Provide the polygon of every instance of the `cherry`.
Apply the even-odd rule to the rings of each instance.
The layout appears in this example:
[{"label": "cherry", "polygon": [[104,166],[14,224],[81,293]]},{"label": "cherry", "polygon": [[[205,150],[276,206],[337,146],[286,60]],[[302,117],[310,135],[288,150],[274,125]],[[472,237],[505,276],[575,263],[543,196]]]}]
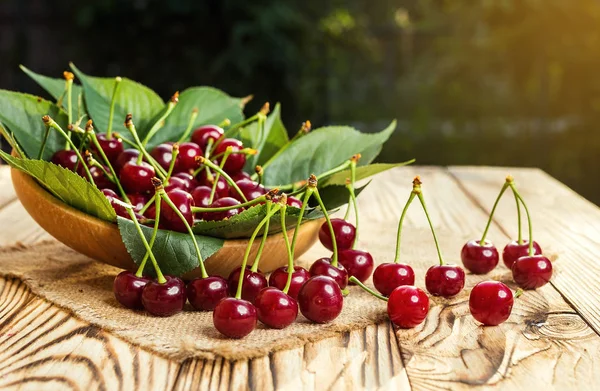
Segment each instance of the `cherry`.
[{"label": "cherry", "polygon": [[[251,180],[245,179],[240,180],[235,183],[242,192],[248,201],[255,199],[267,193],[265,187]],[[241,202],[245,202],[235,188],[230,188],[229,193],[230,197],[234,198]]]},{"label": "cherry", "polygon": [[125,164],[131,161],[135,161],[138,159],[140,152],[136,149],[125,149],[124,151],[120,153],[116,160],[113,164],[114,169],[118,172],[120,171]]},{"label": "cherry", "polygon": [[[111,164],[115,163],[120,155],[124,150],[123,143],[121,139],[113,136],[109,139],[106,133],[96,133],[97,140],[100,146]],[[98,151],[93,144],[90,149],[98,156]]]},{"label": "cherry", "polygon": [[213,312],[213,324],[218,331],[229,338],[242,338],[248,335],[255,329],[257,322],[257,311],[253,304],[245,300],[233,298],[224,298],[218,303]]},{"label": "cherry", "polygon": [[180,278],[172,276],[165,276],[166,282],[162,284],[154,280],[147,283],[142,292],[142,302],[143,306],[150,314],[158,316],[170,316],[182,311],[186,301],[185,284]]},{"label": "cherry", "polygon": [[322,276],[314,276],[309,279],[301,288],[298,294],[298,303],[301,313],[308,319],[317,323],[326,323],[331,321],[338,317],[342,310],[343,306],[343,298],[341,290],[337,282],[330,277]]},{"label": "cherry", "polygon": [[348,281],[348,272],[341,263],[337,267],[331,264],[332,260],[333,259],[325,257],[317,260],[312,264],[309,270],[310,276],[326,276],[332,278],[339,286],[341,290],[347,287]]},{"label": "cherry", "polygon": [[374,268],[374,260],[370,253],[365,251],[350,249],[348,250],[340,251],[338,255],[339,257],[339,263],[342,264],[347,271],[348,275],[356,277],[359,281],[364,282],[371,276]]},{"label": "cherry", "polygon": [[404,285],[397,288],[390,294],[387,306],[387,311],[391,321],[400,328],[412,328],[422,323],[426,318],[429,308],[429,299],[423,290],[414,286]]},{"label": "cherry", "polygon": [[163,189],[167,192],[177,189],[182,190],[187,192],[187,183],[185,180],[178,177],[173,177],[169,178],[168,183]]},{"label": "cherry", "polygon": [[193,132],[191,137],[191,141],[197,144],[202,150],[206,150],[209,140],[213,139],[213,143],[217,141],[224,134],[223,129],[215,125],[205,125],[198,128]]},{"label": "cherry", "polygon": [[194,176],[189,173],[179,172],[181,173],[175,173],[170,177],[173,178],[178,178],[184,181],[185,183],[185,188],[182,190],[190,191],[192,190],[199,185],[197,180],[194,177]]},{"label": "cherry", "polygon": [[377,290],[384,296],[389,296],[393,290],[402,285],[414,285],[415,275],[412,267],[406,264],[396,263],[383,263],[376,268],[373,275],[373,282]]},{"label": "cherry", "polygon": [[441,296],[447,298],[457,295],[463,288],[465,283],[465,272],[461,267],[454,265],[449,265],[445,264],[430,267],[426,273],[425,280],[427,291],[434,296]]},{"label": "cherry", "polygon": [[121,184],[128,193],[147,193],[155,191],[151,180],[155,175],[155,171],[148,163],[144,162],[138,163],[134,161],[130,161],[123,166],[120,172],[119,176]]},{"label": "cherry", "polygon": [[[223,169],[228,173],[236,173],[242,170],[245,164],[246,160],[246,155],[242,153],[234,153],[240,151],[243,147],[242,142],[236,139],[228,138],[220,142],[215,149],[214,154],[220,154],[225,152],[228,147],[232,147],[232,152],[228,157],[224,165]],[[219,164],[223,158],[219,158],[218,160]]]},{"label": "cherry", "polygon": [[[513,240],[507,244],[504,248],[502,256],[503,257],[503,261],[508,268],[511,269],[512,265],[518,258],[529,255],[529,243],[527,240],[523,240],[521,245],[517,241]],[[533,255],[537,255],[542,254],[542,250],[538,243],[535,240],[533,243]]]},{"label": "cherry", "polygon": [[172,145],[164,143],[160,144],[153,148],[150,154],[159,165],[165,170],[169,170],[172,158],[173,150]]},{"label": "cherry", "polygon": [[[308,271],[302,267],[298,266],[294,266],[294,270],[292,273],[292,278],[290,286],[288,290],[288,295],[293,298],[297,299],[299,290],[302,286],[310,277],[310,275]],[[283,290],[286,285],[288,277],[288,267],[284,266],[273,271],[269,277],[269,286],[271,286]]]},{"label": "cherry", "polygon": [[174,170],[176,172],[188,172],[195,169],[198,165],[196,161],[196,157],[204,155],[201,149],[196,143],[189,142],[185,142],[179,145],[179,153],[176,160]]},{"label": "cherry", "polygon": [[251,175],[243,171],[240,171],[231,176],[232,180],[235,182],[239,181],[244,179],[251,180]]},{"label": "cherry", "polygon": [[113,285],[113,290],[117,301],[127,308],[134,309],[143,309],[142,300],[142,293],[143,289],[150,279],[146,277],[138,277],[133,273],[129,271],[123,271],[116,276]]},{"label": "cherry", "polygon": [[499,260],[499,255],[495,246],[489,241],[484,241],[484,244],[480,244],[480,240],[469,240],[463,247],[461,251],[461,259],[466,269],[475,274],[486,274],[495,268]]},{"label": "cherry", "polygon": [[[352,248],[355,240],[356,230],[352,224],[342,219],[336,218],[330,220],[333,227],[338,251],[346,250]],[[329,250],[333,250],[330,229],[326,222],[324,222],[319,231],[319,238],[322,244]]]},{"label": "cherry", "polygon": [[266,287],[259,292],[254,301],[255,306],[257,311],[258,319],[263,323],[271,328],[282,329],[288,326],[294,322],[298,314],[298,305],[296,300],[287,294],[274,287]]},{"label": "cherry", "polygon": [[[116,184],[111,181],[106,175],[102,169],[96,166],[89,166],[88,168],[92,177],[94,184],[100,189],[110,189],[117,190]],[[77,170],[79,175],[87,179],[87,175],[83,166],[84,165],[79,165]],[[109,167],[103,166],[107,172]]]},{"label": "cherry", "polygon": [[[252,271],[250,267],[246,267],[246,270],[244,274],[244,280],[242,284],[242,289],[241,298],[250,302],[254,303],[255,299],[260,291],[267,286],[267,280],[260,270],[256,272]],[[231,272],[228,279],[229,292],[231,296],[235,296],[237,289],[242,268],[238,267]]]},{"label": "cherry", "polygon": [[[202,217],[205,221],[218,221],[226,219],[238,214],[242,211],[242,208],[237,208],[224,211],[216,212],[205,212]],[[217,200],[212,203],[209,207],[213,208],[231,206],[238,205],[241,203],[233,198],[229,197],[225,197]]]},{"label": "cherry", "polygon": [[287,205],[293,207],[300,209],[302,206],[302,201],[297,198],[292,196],[288,196],[287,199]]},{"label": "cherry", "polygon": [[203,311],[211,311],[216,307],[220,300],[227,297],[228,293],[227,281],[223,277],[217,276],[211,276],[204,278],[196,278],[189,282],[186,287],[187,297],[190,303],[195,309]]},{"label": "cherry", "polygon": [[114,201],[116,200],[120,200],[120,199],[116,193],[111,189],[101,189],[102,192],[108,200],[115,211],[117,215],[126,218],[130,218],[129,214],[127,211],[127,209],[120,204]]},{"label": "cherry", "polygon": [[206,208],[210,205],[209,201],[210,201],[211,188],[204,186],[197,186],[191,193],[194,200],[195,206],[202,207]]},{"label": "cherry", "polygon": [[52,155],[51,162],[72,171],[75,171],[78,159],[76,152],[72,150],[59,150]]},{"label": "cherry", "polygon": [[[215,193],[215,198],[223,198],[229,196],[229,186],[226,179],[221,176],[219,176]],[[202,169],[198,177],[198,181],[199,185],[207,186],[212,189],[216,176],[213,172],[212,180],[207,177],[207,171]]]},{"label": "cherry", "polygon": [[141,194],[128,194],[127,196],[129,199],[134,211],[139,212],[145,205],[148,201],[150,199],[146,196]]},{"label": "cherry", "polygon": [[[185,218],[186,222],[191,226],[193,225],[193,215],[192,208],[194,205],[194,200],[190,194],[182,190],[177,189],[167,192],[167,195],[171,201],[177,208]],[[172,230],[178,232],[188,232],[187,228],[185,224],[174,210],[163,200],[161,202],[161,221],[166,229]]]},{"label": "cherry", "polygon": [[536,289],[544,285],[550,281],[553,273],[553,268],[552,264],[548,258],[542,255],[537,255],[527,256],[529,255],[518,258],[514,263],[511,268],[514,281],[515,281],[520,288],[527,289]]},{"label": "cherry", "polygon": [[485,281],[477,284],[471,291],[469,299],[469,308],[472,315],[476,320],[486,325],[495,326],[507,320],[511,313],[514,301],[512,291],[504,284],[497,281]]}]

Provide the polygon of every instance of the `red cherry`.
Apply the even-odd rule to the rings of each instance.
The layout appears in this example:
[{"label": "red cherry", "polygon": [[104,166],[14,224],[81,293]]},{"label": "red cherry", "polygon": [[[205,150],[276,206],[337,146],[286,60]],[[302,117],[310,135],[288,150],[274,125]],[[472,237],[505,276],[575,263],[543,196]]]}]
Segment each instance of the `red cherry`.
[{"label": "red cherry", "polygon": [[245,300],[232,298],[224,298],[218,303],[213,312],[213,324],[218,331],[229,338],[242,338],[248,335],[255,329],[257,322],[257,315],[256,308],[249,302]]},{"label": "red cherry", "polygon": [[521,289],[536,289],[544,285],[550,281],[553,273],[553,267],[551,261],[546,257],[542,255],[535,255],[531,256],[524,256],[517,259],[513,264],[511,269],[514,280]]},{"label": "red cherry", "polygon": [[[215,193],[215,198],[223,198],[229,196],[229,186],[226,179],[221,176],[219,176]],[[216,176],[213,172],[212,178],[208,178],[206,170],[202,170],[198,176],[198,181],[199,185],[207,186],[212,189]]]},{"label": "red cherry", "polygon": [[72,171],[75,171],[78,159],[76,152],[72,150],[59,150],[52,155],[51,162]]},{"label": "red cherry", "polygon": [[[338,251],[346,250],[352,248],[356,234],[356,229],[352,224],[342,219],[336,218],[331,220],[335,236]],[[322,244],[328,249],[333,251],[331,236],[328,224],[325,222],[321,227],[319,233],[319,238]]]},{"label": "red cherry", "polygon": [[[117,190],[116,184],[111,181],[106,175],[103,170],[96,166],[90,166],[88,168],[93,179],[94,184],[100,189],[110,189]],[[87,175],[83,166],[84,165],[79,165],[77,170],[79,175],[87,179]],[[107,166],[103,166],[108,173],[108,169],[109,170]]]},{"label": "red cherry", "polygon": [[[292,273],[292,280],[290,286],[288,290],[288,295],[296,300],[301,286],[311,277],[308,271],[302,267],[298,266],[294,266],[294,270]],[[272,272],[269,278],[269,285],[276,288],[280,290],[284,289],[286,285],[288,277],[288,267],[284,266],[279,268]]]},{"label": "red cherry", "polygon": [[228,289],[227,282],[223,277],[217,276],[211,276],[204,278],[198,278],[194,279],[188,283],[186,289],[187,297],[190,303],[196,310],[207,311],[211,311],[214,309],[221,299],[226,298],[228,294]]},{"label": "red cherry", "polygon": [[429,299],[424,291],[414,286],[403,285],[397,288],[390,294],[387,306],[387,311],[391,321],[400,328],[410,328],[415,327],[423,322],[427,315],[429,308]]},{"label": "red cherry", "polygon": [[209,140],[213,139],[213,145],[224,133],[223,129],[215,125],[204,125],[194,130],[191,137],[191,141],[199,145],[202,150],[206,150]]},{"label": "red cherry", "polygon": [[461,258],[465,268],[474,274],[486,274],[495,268],[499,260],[499,255],[497,249],[491,242],[486,240],[484,244],[480,244],[480,240],[469,240],[463,247],[461,253]]},{"label": "red cherry", "polygon": [[426,288],[429,293],[435,296],[441,296],[447,298],[457,295],[463,288],[465,283],[465,272],[461,267],[454,265],[437,265],[429,268],[426,274],[425,279]]},{"label": "red cherry", "polygon": [[163,189],[167,192],[177,189],[182,190],[187,192],[187,182],[183,179],[176,177],[173,177],[169,178],[168,183]]},{"label": "red cherry", "polygon": [[[120,155],[124,149],[122,140],[118,138],[113,136],[109,139],[105,133],[97,133],[96,136],[99,144],[111,164],[115,163]],[[90,148],[93,153],[97,156],[100,154],[93,143]]]},{"label": "red cherry", "polygon": [[365,251],[350,249],[339,252],[339,263],[343,265],[350,277],[353,276],[362,282],[366,281],[372,274],[374,267],[374,261],[370,253]]},{"label": "red cherry", "polygon": [[297,317],[298,313],[298,305],[296,300],[275,287],[266,287],[259,292],[255,299],[254,303],[257,311],[258,319],[263,323],[271,328],[282,329],[293,323]]},{"label": "red cherry", "polygon": [[186,301],[185,284],[180,278],[172,276],[165,276],[166,281],[163,285],[155,281],[151,281],[147,283],[142,292],[142,303],[144,308],[153,315],[160,316],[170,316],[182,311]]},{"label": "red cherry", "polygon": [[486,325],[495,326],[507,320],[511,313],[514,301],[512,291],[504,284],[497,281],[485,281],[477,284],[471,291],[469,299],[469,308],[472,315],[476,320]]},{"label": "red cherry", "polygon": [[[253,303],[260,290],[267,287],[267,280],[260,270],[256,272],[251,271],[249,267],[247,267],[244,276],[244,280],[242,284],[242,291],[241,295],[242,299],[246,300]],[[235,296],[237,291],[239,279],[241,272],[241,267],[238,267],[231,272],[228,278],[228,288],[231,296]]]},{"label": "red cherry", "polygon": [[[243,145],[241,141],[234,139],[229,138],[225,139],[218,144],[215,150],[214,154],[220,154],[226,151],[227,147],[232,146],[232,153],[228,157],[224,165],[224,170],[228,173],[236,173],[242,170],[245,164],[246,160],[246,155],[242,153],[234,153],[243,149]],[[219,165],[222,159],[223,158],[218,158]]]},{"label": "red cherry", "polygon": [[148,163],[144,162],[138,163],[131,161],[124,165],[120,172],[119,178],[122,186],[129,193],[149,193],[154,191],[154,187],[151,180],[155,175],[155,171]]},{"label": "red cherry", "polygon": [[134,309],[143,309],[142,300],[142,293],[143,289],[150,279],[146,277],[138,277],[133,273],[129,271],[123,271],[116,276],[113,285],[113,290],[117,301],[127,308]]},{"label": "red cherry", "polygon": [[331,264],[332,260],[333,259],[325,257],[317,260],[310,266],[309,272],[311,276],[326,276],[331,278],[338,283],[339,287],[342,289],[346,288],[348,281],[348,273],[342,264],[338,264],[337,268]]},{"label": "red cherry", "polygon": [[117,215],[126,218],[130,218],[127,209],[120,204],[114,201],[116,200],[120,200],[120,199],[116,193],[111,189],[102,189],[101,192],[103,193],[110,203],[112,207],[115,211]]},{"label": "red cherry", "polygon": [[117,173],[118,172],[119,172],[125,164],[131,161],[135,161],[138,159],[140,152],[136,149],[125,149],[124,151],[120,153],[115,162],[113,166]]},{"label": "red cherry", "polygon": [[163,169],[168,171],[172,158],[173,149],[171,145],[164,143],[160,144],[153,148],[150,154],[154,159]]},{"label": "red cherry", "polygon": [[188,191],[188,192],[192,190],[199,185],[195,178],[191,174],[187,173],[179,172],[181,173],[176,173],[172,175],[172,178],[178,178],[184,181],[185,183],[185,188],[182,190]]},{"label": "red cherry", "polygon": [[[248,201],[255,199],[267,193],[265,187],[251,180],[243,179],[235,183],[242,192]],[[230,197],[234,198],[241,202],[245,202],[235,188],[230,188],[229,193]]]},{"label": "red cherry", "polygon": [[196,206],[205,208],[209,206],[210,195],[211,193],[211,188],[204,186],[198,186],[191,192],[194,202]]},{"label": "red cherry", "polygon": [[[202,219],[209,221],[218,221],[226,219],[238,214],[242,211],[242,208],[237,208],[219,212],[206,212],[202,215]],[[220,207],[232,206],[241,204],[240,202],[230,197],[225,197],[217,200],[212,203],[209,207],[215,208]]]},{"label": "red cherry", "polygon": [[188,172],[197,168],[198,164],[196,161],[196,157],[203,155],[203,150],[195,143],[189,142],[185,142],[179,145],[179,153],[176,160],[174,170],[176,172]]},{"label": "red cherry", "polygon": [[291,207],[294,207],[300,209],[302,206],[302,201],[297,198],[292,196],[288,196],[287,201],[287,205]]},{"label": "red cherry", "polygon": [[399,263],[383,263],[376,268],[373,274],[373,282],[377,290],[384,296],[389,296],[393,290],[400,286],[407,285],[414,285],[415,277],[412,267],[408,265]]},{"label": "red cherry", "polygon": [[127,195],[135,212],[139,212],[145,205],[149,200],[150,199],[146,196],[141,194],[129,194]]},{"label": "red cherry", "polygon": [[243,171],[240,171],[232,175],[231,176],[232,180],[235,182],[239,181],[244,179],[251,180],[251,175]]},{"label": "red cherry", "polygon": [[[502,256],[505,264],[511,270],[512,265],[518,258],[529,255],[529,244],[528,240],[523,240],[521,245],[517,241],[513,240],[507,244],[504,248]],[[533,255],[538,255],[542,254],[542,250],[538,243],[534,241],[533,244]]]},{"label": "red cherry", "polygon": [[[194,200],[190,194],[182,190],[176,189],[167,193],[169,198],[185,218],[186,222],[191,226],[193,226],[193,215],[192,208],[194,205]],[[163,200],[161,202],[161,221],[166,229],[178,232],[188,233],[186,225],[185,224],[173,209]]]},{"label": "red cherry", "polygon": [[317,323],[326,323],[331,321],[338,317],[342,310],[343,306],[343,298],[341,290],[339,286],[332,278],[324,276],[316,276],[309,279],[301,288],[298,295],[298,303],[301,313],[308,319]]}]

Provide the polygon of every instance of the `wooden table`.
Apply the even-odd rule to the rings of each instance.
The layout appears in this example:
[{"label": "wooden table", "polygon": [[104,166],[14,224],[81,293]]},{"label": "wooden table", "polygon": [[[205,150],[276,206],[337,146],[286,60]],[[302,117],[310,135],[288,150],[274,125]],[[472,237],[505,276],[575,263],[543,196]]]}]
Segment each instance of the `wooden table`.
[{"label": "wooden table", "polygon": [[[412,176],[420,173],[432,219],[437,228],[454,231],[458,238],[476,238],[481,234],[487,215],[506,174],[514,175],[534,217],[536,239],[547,250],[558,255],[553,282],[535,292],[529,292],[520,298],[508,322],[498,327],[480,327],[471,320],[466,304],[468,292],[455,299],[443,301],[435,299],[424,330],[395,330],[385,323],[249,361],[204,360],[192,359],[175,362],[130,344],[73,316],[69,312],[33,295],[22,281],[10,278],[0,279],[0,389],[150,390],[185,389],[234,390],[305,389],[412,389],[416,390],[501,388],[531,390],[597,390],[600,385],[600,275],[600,210],[540,170],[479,167],[452,167],[448,168],[408,167],[381,174],[359,198],[362,220],[395,228],[400,211],[409,193]],[[49,238],[30,218],[15,197],[7,167],[0,167],[0,245],[35,242]],[[489,237],[501,248],[515,233],[514,200],[507,196],[500,206]],[[407,227],[427,228],[422,213],[417,206],[407,219]],[[462,242],[444,249],[447,258],[457,260]],[[423,271],[418,271],[417,278],[423,279]]]}]

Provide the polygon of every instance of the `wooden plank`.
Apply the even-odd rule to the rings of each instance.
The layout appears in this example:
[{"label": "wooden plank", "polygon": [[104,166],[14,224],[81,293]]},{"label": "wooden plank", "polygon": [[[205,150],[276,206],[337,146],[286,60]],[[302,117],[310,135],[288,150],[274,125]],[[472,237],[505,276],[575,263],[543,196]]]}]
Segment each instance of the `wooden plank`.
[{"label": "wooden plank", "polygon": [[0,210],[7,204],[15,199],[16,199],[16,194],[12,185],[10,174],[10,168],[5,165],[0,165]]},{"label": "wooden plank", "polygon": [[0,211],[0,246],[5,246],[20,242],[24,244],[30,244],[45,240],[52,238],[46,231],[41,228],[25,210],[17,198],[3,207]]}]

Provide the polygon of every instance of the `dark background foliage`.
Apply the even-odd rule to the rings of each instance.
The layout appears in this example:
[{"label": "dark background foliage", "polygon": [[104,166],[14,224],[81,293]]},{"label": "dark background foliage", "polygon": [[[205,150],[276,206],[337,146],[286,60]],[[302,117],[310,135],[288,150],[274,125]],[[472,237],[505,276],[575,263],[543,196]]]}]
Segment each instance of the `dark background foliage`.
[{"label": "dark background foliage", "polygon": [[213,85],[235,96],[255,95],[246,113],[256,112],[264,101],[283,103],[283,118],[290,132],[295,132],[302,120],[309,119],[317,126],[325,124],[351,124],[365,131],[376,131],[396,117],[400,127],[379,158],[383,161],[402,161],[415,156],[419,164],[467,164],[541,167],[596,203],[600,203],[600,135],[597,130],[600,113],[600,0],[345,0],[194,0],[76,1],[0,0],[0,88],[42,93],[17,67],[21,63],[43,74],[60,76],[68,61],[74,61],[85,73],[104,76],[125,75],[153,88],[166,98],[176,90],[193,85]]}]

